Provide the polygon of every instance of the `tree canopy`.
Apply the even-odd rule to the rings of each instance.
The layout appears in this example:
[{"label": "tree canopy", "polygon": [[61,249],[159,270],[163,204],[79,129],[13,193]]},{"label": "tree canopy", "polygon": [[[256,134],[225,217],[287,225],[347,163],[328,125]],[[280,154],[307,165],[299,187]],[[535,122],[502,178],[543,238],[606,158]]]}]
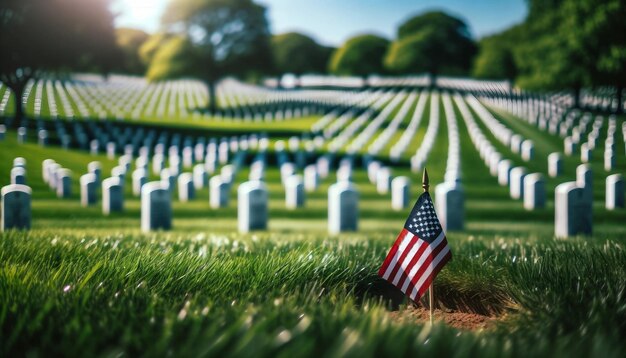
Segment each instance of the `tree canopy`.
[{"label": "tree canopy", "polygon": [[22,115],[21,95],[28,80],[44,72],[77,70],[109,72],[119,61],[120,54],[116,45],[113,24],[113,15],[109,11],[109,0],[5,0],[0,3],[0,42],[2,46],[2,53],[0,57],[0,80],[13,91],[16,107],[16,118],[20,119]]},{"label": "tree canopy", "polygon": [[297,75],[301,75],[305,73],[324,73],[327,69],[329,59],[333,49],[320,45],[311,38],[303,34],[295,32],[291,32],[273,36],[271,40],[274,65],[278,73],[292,73]]},{"label": "tree canopy", "polygon": [[400,26],[398,32],[398,38],[390,47],[384,61],[386,69],[395,73],[429,73],[436,76],[440,74],[453,75],[462,75],[467,74],[471,66],[472,60],[476,52],[476,46],[470,36],[468,27],[463,21],[442,12],[428,12],[411,18]]},{"label": "tree canopy", "polygon": [[[170,33],[185,38],[163,42],[164,49],[159,49],[155,54],[150,67],[151,78],[155,80],[183,76],[194,76],[206,81],[209,87],[211,109],[215,110],[214,86],[216,81],[227,75],[248,75],[257,71],[268,71],[271,66],[270,33],[264,7],[250,0],[170,0],[161,22]],[[160,63],[158,62],[174,60],[174,63]]]},{"label": "tree canopy", "polygon": [[479,41],[479,52],[475,59],[472,72],[473,77],[483,79],[504,79],[513,81],[518,74],[518,67],[515,57],[515,45],[520,41],[522,33],[522,26],[516,26],[502,33],[486,37]]},{"label": "tree canopy", "polygon": [[379,74],[384,73],[383,62],[383,58],[390,43],[387,39],[374,35],[366,34],[353,37],[348,40],[332,54],[329,66],[330,72],[339,75],[343,75],[366,76],[372,74]]},{"label": "tree canopy", "polygon": [[120,28],[116,30],[116,38],[118,47],[120,48],[123,54],[123,61],[119,69],[123,72],[135,74],[144,74],[146,71],[146,66],[140,57],[140,49],[150,36],[145,32],[141,30],[129,28]]}]

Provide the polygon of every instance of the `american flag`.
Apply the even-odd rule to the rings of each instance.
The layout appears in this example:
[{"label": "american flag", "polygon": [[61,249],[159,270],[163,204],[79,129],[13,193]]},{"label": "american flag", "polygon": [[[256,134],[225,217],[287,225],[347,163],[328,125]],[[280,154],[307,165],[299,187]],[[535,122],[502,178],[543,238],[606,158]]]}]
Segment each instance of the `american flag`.
[{"label": "american flag", "polygon": [[396,240],[379,271],[379,275],[397,287],[414,301],[419,299],[426,291],[438,273],[452,257],[445,235],[436,215],[432,200],[427,191],[420,196],[406,221],[403,229]]}]

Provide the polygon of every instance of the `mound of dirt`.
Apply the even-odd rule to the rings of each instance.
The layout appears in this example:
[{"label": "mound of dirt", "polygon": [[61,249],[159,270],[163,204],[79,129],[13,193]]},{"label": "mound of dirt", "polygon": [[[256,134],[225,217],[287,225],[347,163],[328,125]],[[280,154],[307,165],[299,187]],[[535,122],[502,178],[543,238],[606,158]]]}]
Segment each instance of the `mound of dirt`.
[{"label": "mound of dirt", "polygon": [[[445,324],[458,329],[469,330],[479,330],[489,328],[489,326],[495,322],[496,318],[495,316],[487,316],[479,314],[449,310],[444,311],[436,309],[434,313],[434,320],[437,322],[444,322]],[[426,323],[430,322],[430,317],[429,310],[423,307],[417,306],[409,306],[402,310],[390,312],[390,314],[394,319],[403,320],[416,321],[422,323]]]}]

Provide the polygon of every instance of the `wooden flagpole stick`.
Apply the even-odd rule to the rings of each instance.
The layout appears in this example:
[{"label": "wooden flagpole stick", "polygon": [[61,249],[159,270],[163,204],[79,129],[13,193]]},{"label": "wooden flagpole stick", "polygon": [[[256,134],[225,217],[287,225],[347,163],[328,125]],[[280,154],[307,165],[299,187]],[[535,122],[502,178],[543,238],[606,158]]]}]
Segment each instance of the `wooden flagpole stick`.
[{"label": "wooden flagpole stick", "polygon": [[[434,321],[434,290],[433,286],[434,278],[429,287],[429,302],[430,320],[430,324],[433,325]],[[426,168],[424,168],[422,182],[422,187],[425,193],[429,191],[429,179],[428,174]]]}]

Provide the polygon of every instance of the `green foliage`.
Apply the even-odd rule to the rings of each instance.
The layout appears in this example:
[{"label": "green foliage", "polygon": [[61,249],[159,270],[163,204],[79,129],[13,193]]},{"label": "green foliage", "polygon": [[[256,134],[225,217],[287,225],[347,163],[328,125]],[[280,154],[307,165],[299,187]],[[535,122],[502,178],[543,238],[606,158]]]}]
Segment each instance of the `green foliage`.
[{"label": "green foliage", "polygon": [[124,55],[124,60],[122,65],[119,69],[126,73],[142,75],[146,73],[146,66],[141,60],[139,51],[150,36],[145,32],[141,30],[128,28],[120,28],[116,30],[117,43]]},{"label": "green foliage", "polygon": [[171,36],[161,44],[156,52],[147,72],[147,78],[152,81],[170,79],[196,75],[200,73],[193,74],[192,69],[198,70],[201,65],[201,59],[191,42],[186,38],[182,36]]},{"label": "green foliage", "polygon": [[322,73],[326,72],[332,49],[318,44],[311,38],[303,34],[293,32],[272,36],[272,50],[275,67],[278,73],[292,73],[298,75],[306,73]]},{"label": "green foliage", "polygon": [[398,32],[398,38],[391,46],[385,58],[385,67],[390,71],[396,73],[422,73],[426,72],[435,75],[443,74],[448,75],[463,75],[468,73],[476,50],[475,45],[470,36],[467,25],[461,20],[441,12],[429,12],[424,14],[413,17],[400,26]]},{"label": "green foliage", "polygon": [[515,61],[514,47],[518,42],[521,36],[521,26],[516,26],[502,33],[481,39],[479,43],[479,52],[475,59],[472,72],[473,76],[482,79],[501,79],[514,80],[518,72],[517,65]]},{"label": "green foliage", "polygon": [[160,46],[173,36],[166,33],[161,32],[152,35],[142,44],[138,51],[140,59],[145,67],[147,68],[151,65],[152,61]]},{"label": "green foliage", "polygon": [[379,36],[366,34],[354,37],[348,40],[339,48],[332,55],[329,66],[330,72],[339,75],[343,75],[366,76],[372,74],[379,74],[384,73],[384,70],[382,61],[389,45],[389,41]]}]

